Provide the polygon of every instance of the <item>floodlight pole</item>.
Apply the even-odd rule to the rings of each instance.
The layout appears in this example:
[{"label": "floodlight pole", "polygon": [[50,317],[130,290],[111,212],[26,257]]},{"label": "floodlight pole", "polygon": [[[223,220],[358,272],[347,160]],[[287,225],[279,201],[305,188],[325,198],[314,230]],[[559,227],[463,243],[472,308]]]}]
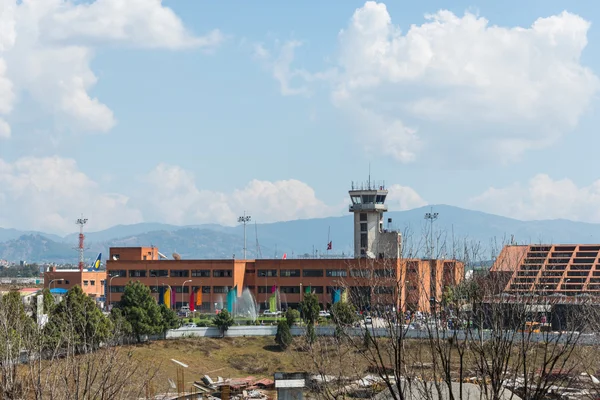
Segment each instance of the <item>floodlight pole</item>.
[{"label": "floodlight pole", "polygon": [[431,212],[425,214],[425,219],[430,221],[430,259],[433,259],[434,252],[433,239],[433,222],[438,219],[439,213],[435,212],[434,214],[433,209],[431,206]]},{"label": "floodlight pole", "polygon": [[246,216],[245,212],[244,210],[243,216],[238,217],[238,222],[243,224],[244,236],[244,245],[243,252],[244,260],[246,260],[246,252],[247,248],[246,243],[246,227],[247,223],[251,221],[251,216]]}]

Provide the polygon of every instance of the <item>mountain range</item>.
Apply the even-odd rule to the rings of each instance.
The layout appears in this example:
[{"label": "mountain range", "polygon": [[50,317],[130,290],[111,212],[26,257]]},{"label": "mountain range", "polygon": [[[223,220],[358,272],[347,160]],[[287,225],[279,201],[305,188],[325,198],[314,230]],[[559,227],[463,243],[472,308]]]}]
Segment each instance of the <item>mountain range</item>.
[{"label": "mountain range", "polygon": [[[432,237],[435,243],[445,242],[478,244],[485,252],[508,242],[517,243],[600,243],[600,224],[558,220],[524,221],[446,205],[435,205],[399,212],[385,213],[385,227],[403,232],[405,242],[422,252],[428,240]],[[227,227],[213,224],[182,226],[157,223],[141,223],[132,225],[118,225],[102,231],[86,233],[86,258],[90,263],[100,251],[107,255],[109,247],[126,246],[157,246],[162,253],[169,256],[177,251],[183,259],[194,259],[243,257],[244,239],[244,226]],[[279,258],[285,253],[289,256],[324,254],[328,240],[332,241],[333,249],[328,253],[349,256],[353,251],[353,216],[349,216],[296,220],[283,222],[248,224],[246,228],[247,258]],[[0,258],[11,261],[77,263],[77,232],[63,237],[42,232],[0,228]],[[424,214],[433,210],[439,217],[430,225],[431,221],[424,218]],[[429,229],[433,225],[433,236]]]}]

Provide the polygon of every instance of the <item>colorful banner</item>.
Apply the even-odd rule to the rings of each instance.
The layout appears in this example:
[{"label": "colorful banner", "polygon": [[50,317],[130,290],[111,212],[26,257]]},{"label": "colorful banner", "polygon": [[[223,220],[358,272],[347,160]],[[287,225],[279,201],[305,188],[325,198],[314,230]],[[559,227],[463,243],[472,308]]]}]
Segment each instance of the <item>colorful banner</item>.
[{"label": "colorful banner", "polygon": [[275,285],[274,284],[271,288],[271,294],[275,293],[277,289],[277,286]]},{"label": "colorful banner", "polygon": [[348,291],[347,289],[343,289],[343,292],[342,292],[340,301],[346,303],[348,300]]},{"label": "colorful banner", "polygon": [[227,308],[228,312],[233,313],[233,307],[237,299],[237,286],[228,291],[227,296]]},{"label": "colorful banner", "polygon": [[164,304],[164,294],[165,288],[163,287],[159,287],[158,290],[158,303],[159,305]]},{"label": "colorful banner", "polygon": [[202,305],[202,289],[201,287],[197,289],[196,296],[196,306],[201,307]]},{"label": "colorful banner", "polygon": [[276,295],[274,295],[269,298],[269,310],[270,312],[274,312],[277,311],[277,304]]},{"label": "colorful banner", "polygon": [[171,297],[170,305],[174,307],[176,307],[176,292],[171,290],[169,290]]},{"label": "colorful banner", "polygon": [[189,308],[191,312],[195,311],[195,295],[194,291],[192,291],[190,292],[189,301]]},{"label": "colorful banner", "polygon": [[307,286],[305,289],[305,293],[311,293],[311,286]]},{"label": "colorful banner", "polygon": [[341,292],[340,289],[334,289],[332,292],[332,304],[334,304],[340,301],[341,296]]},{"label": "colorful banner", "polygon": [[165,288],[165,289],[163,297],[163,303],[167,308],[171,308],[171,291],[169,288]]}]

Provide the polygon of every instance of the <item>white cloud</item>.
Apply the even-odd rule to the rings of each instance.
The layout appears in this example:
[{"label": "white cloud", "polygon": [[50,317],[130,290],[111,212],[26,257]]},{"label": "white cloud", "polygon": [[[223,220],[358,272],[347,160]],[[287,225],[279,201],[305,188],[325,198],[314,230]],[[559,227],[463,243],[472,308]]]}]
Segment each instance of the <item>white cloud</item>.
[{"label": "white cloud", "polygon": [[516,183],[510,186],[502,188],[491,187],[480,195],[470,200],[470,205],[481,210],[523,220],[553,219],[560,218],[588,222],[600,222],[600,180],[593,182],[588,186],[579,187],[569,179],[554,180],[546,174],[538,174],[531,179],[527,185]]},{"label": "white cloud", "polygon": [[386,201],[389,211],[401,211],[413,209],[427,205],[427,202],[411,187],[395,184],[387,188],[389,192]]},{"label": "white cloud", "polygon": [[13,163],[8,163],[0,159],[0,210],[11,210],[0,214],[0,227],[15,227],[21,229],[32,229],[66,234],[75,231],[74,222],[82,212],[90,220],[89,230],[101,230],[119,223],[126,224],[141,222],[141,213],[129,206],[129,199],[121,194],[102,193],[98,184],[79,170],[74,160],[57,157],[37,158],[24,156]]},{"label": "white cloud", "polygon": [[[425,150],[439,150],[435,154],[451,153],[454,161],[457,151],[474,155],[479,161],[491,158],[504,162],[514,159],[529,149],[550,145],[574,128],[600,87],[600,81],[592,71],[581,64],[580,57],[587,44],[587,33],[591,23],[578,16],[567,12],[534,21],[530,27],[503,27],[492,25],[484,18],[469,13],[459,16],[444,10],[425,17],[426,21],[420,25],[413,25],[403,34],[398,26],[394,25],[385,4],[369,1],[354,13],[347,27],[340,32],[336,72],[327,75],[332,86],[332,102],[356,121],[358,138],[375,137],[366,144],[379,143],[372,151],[389,155],[401,162],[413,162]],[[281,69],[288,78],[296,71],[290,65],[294,58],[294,46],[283,49],[281,59],[286,67]],[[309,76],[308,83],[314,75],[305,72],[297,76]]]},{"label": "white cloud", "polygon": [[237,225],[237,218],[245,210],[256,222],[265,223],[286,220],[329,216],[339,211],[339,206],[329,206],[316,197],[314,190],[305,183],[292,179],[272,182],[252,179],[244,188],[235,189],[228,193],[199,189],[194,175],[178,166],[168,165],[163,163],[154,168],[144,181],[159,184],[160,190],[153,189],[144,196],[143,207],[147,216],[158,216],[159,220],[176,224],[217,223],[225,225]]},{"label": "white cloud", "polygon": [[[15,0],[0,0],[0,58],[0,115],[8,116],[17,103],[17,96],[25,92],[47,113],[53,116],[59,128],[77,132],[85,131],[102,132],[110,130],[117,121],[109,107],[88,93],[98,81],[90,66],[95,47],[106,44],[125,45],[144,48],[180,49],[185,48],[213,48],[221,43],[223,36],[217,29],[204,36],[196,36],[186,30],[182,22],[172,10],[162,5],[160,0],[97,0],[82,5],[70,0],[19,1]],[[0,137],[7,136],[5,127],[0,132]]]}]

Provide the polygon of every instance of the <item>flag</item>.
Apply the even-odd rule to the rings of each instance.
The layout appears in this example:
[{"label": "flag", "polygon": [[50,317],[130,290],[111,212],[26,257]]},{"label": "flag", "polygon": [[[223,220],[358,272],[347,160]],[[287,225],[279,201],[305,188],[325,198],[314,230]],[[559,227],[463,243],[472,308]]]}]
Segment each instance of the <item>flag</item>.
[{"label": "flag", "polygon": [[271,293],[275,293],[276,289],[277,291],[277,286],[275,285],[274,284],[271,288]]},{"label": "flag", "polygon": [[166,308],[171,308],[171,291],[169,288],[165,288],[163,295],[163,304],[165,304]]},{"label": "flag", "polygon": [[276,295],[274,295],[269,298],[269,311],[273,312],[277,311],[277,304]]},{"label": "flag", "polygon": [[311,293],[311,287],[310,285],[305,288],[305,293]]},{"label": "flag", "polygon": [[189,308],[191,312],[195,311],[195,295],[194,291],[191,291],[190,293],[189,304]]},{"label": "flag", "polygon": [[196,305],[199,307],[203,306],[202,305],[202,287],[199,287],[196,294]]},{"label": "flag", "polygon": [[341,294],[340,289],[334,289],[332,292],[332,303],[334,304],[340,301]]},{"label": "flag", "polygon": [[327,244],[327,250],[332,250],[332,241],[328,241],[330,242]]},{"label": "flag", "polygon": [[287,255],[285,252],[282,257],[282,259],[287,259]]},{"label": "flag", "polygon": [[101,253],[99,253],[96,259],[90,267],[89,270],[97,270],[100,268],[101,264]]},{"label": "flag", "polygon": [[347,289],[344,289],[341,295],[340,301],[346,303],[348,300],[348,296]]},{"label": "flag", "polygon": [[230,289],[227,294],[227,308],[228,312],[233,313],[233,306],[237,299],[237,286]]},{"label": "flag", "polygon": [[158,303],[159,305],[164,304],[164,294],[165,288],[163,287],[159,287],[158,290]]},{"label": "flag", "polygon": [[171,299],[170,301],[170,305],[173,305],[171,306],[176,307],[176,292],[170,290]]}]

